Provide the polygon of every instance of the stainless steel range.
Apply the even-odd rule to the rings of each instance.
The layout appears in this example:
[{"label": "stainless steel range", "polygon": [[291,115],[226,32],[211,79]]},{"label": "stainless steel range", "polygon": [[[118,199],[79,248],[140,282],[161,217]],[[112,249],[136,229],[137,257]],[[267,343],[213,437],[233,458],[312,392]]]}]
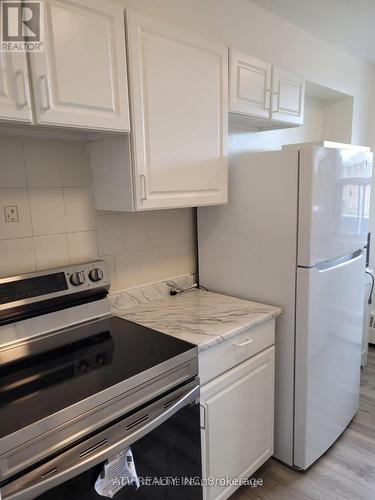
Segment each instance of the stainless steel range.
[{"label": "stainless steel range", "polygon": [[[142,480],[138,490],[128,485],[116,494],[116,498],[202,498],[201,486],[188,480],[201,477],[198,362],[196,346],[111,315],[107,295],[110,285],[104,262],[97,261],[88,263],[0,280],[0,499],[40,499],[77,498],[81,500],[100,498],[94,489],[94,484],[107,460],[131,445],[137,472]],[[168,476],[176,480],[159,483],[148,479]]]}]

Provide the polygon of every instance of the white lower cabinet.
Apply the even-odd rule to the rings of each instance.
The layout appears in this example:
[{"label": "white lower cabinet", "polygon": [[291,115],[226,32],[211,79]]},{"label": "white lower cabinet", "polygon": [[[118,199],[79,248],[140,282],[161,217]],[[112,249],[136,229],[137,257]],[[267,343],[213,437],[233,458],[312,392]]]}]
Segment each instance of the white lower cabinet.
[{"label": "white lower cabinet", "polygon": [[[258,469],[273,453],[274,415],[274,345],[236,366],[203,386],[201,392],[201,426],[203,473],[205,479],[211,478],[215,481],[230,479],[246,479]],[[226,500],[240,485],[227,483],[204,486],[204,500]]]}]

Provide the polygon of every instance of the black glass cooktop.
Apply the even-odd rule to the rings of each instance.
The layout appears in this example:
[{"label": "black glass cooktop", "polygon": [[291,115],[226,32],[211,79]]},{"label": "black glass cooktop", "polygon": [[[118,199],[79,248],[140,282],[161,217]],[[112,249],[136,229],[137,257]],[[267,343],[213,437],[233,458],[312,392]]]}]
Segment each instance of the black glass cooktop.
[{"label": "black glass cooktop", "polygon": [[117,317],[111,317],[69,329],[70,338],[75,338],[69,344],[47,351],[43,347],[43,340],[39,341],[40,352],[0,367],[0,438],[10,434],[41,419],[136,375],[195,347],[189,343]]}]

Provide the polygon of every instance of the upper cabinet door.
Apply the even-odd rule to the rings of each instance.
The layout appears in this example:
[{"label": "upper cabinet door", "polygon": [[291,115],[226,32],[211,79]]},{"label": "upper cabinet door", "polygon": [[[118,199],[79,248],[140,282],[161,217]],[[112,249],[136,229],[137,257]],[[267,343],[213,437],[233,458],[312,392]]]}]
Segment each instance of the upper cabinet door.
[{"label": "upper cabinet door", "polygon": [[230,112],[262,118],[269,119],[270,115],[271,70],[272,66],[268,63],[246,55],[231,49],[230,50]]},{"label": "upper cabinet door", "polygon": [[182,32],[172,27],[144,17],[132,12],[127,12],[127,24],[130,90],[134,147],[133,168],[136,210],[159,208],[206,205],[223,203],[227,202],[228,54],[227,48],[201,39],[195,35]]},{"label": "upper cabinet door", "polygon": [[0,119],[13,121],[32,122],[32,114],[31,110],[26,55],[23,53],[10,53],[0,52]]},{"label": "upper cabinet door", "polygon": [[274,66],[273,65],[272,80],[272,106],[271,119],[287,123],[303,125],[304,111],[305,83],[305,79],[301,76]]},{"label": "upper cabinet door", "polygon": [[38,123],[101,130],[130,131],[126,62],[125,38],[122,6],[103,0],[45,0],[45,52],[30,54],[35,103],[36,118]]}]

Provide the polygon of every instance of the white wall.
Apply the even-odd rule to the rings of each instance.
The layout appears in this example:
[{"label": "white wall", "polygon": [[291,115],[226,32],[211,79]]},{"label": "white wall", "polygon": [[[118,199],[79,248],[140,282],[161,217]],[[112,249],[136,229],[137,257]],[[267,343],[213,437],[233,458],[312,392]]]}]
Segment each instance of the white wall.
[{"label": "white wall", "polygon": [[[336,99],[330,102],[325,101],[325,117],[323,125],[323,137],[328,140],[346,143],[351,141],[352,133],[353,99],[341,98],[340,99]],[[371,141],[367,140],[365,145],[369,145]]]},{"label": "white wall", "polygon": [[168,22],[191,32],[232,47],[244,52],[304,75],[306,79],[354,97],[353,124],[352,143],[367,144],[371,139],[369,128],[369,98],[372,85],[373,71],[370,66],[348,54],[341,51],[247,0],[116,0],[117,2],[151,17]]}]

